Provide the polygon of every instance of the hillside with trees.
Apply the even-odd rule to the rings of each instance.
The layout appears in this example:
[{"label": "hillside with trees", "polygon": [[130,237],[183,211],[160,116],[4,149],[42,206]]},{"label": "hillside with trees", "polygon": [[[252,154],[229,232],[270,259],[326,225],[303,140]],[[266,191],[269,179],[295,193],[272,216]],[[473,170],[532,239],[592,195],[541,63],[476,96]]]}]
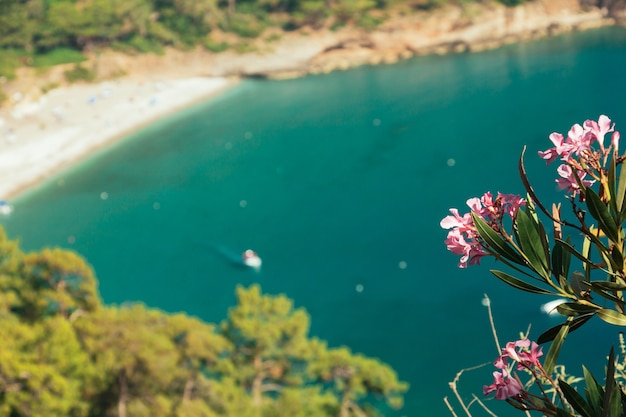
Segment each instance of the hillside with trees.
[{"label": "hillside with trees", "polygon": [[170,314],[135,303],[121,306],[104,305],[98,295],[97,281],[90,266],[77,254],[59,248],[25,254],[1,232],[0,237],[0,331],[3,341],[0,347],[0,415],[16,417],[78,417],[101,416],[134,417],[208,417],[231,416],[266,417],[359,417],[379,415],[376,406],[384,403],[393,408],[401,408],[407,386],[389,366],[377,360],[352,352],[346,347],[331,348],[323,341],[309,335],[309,314],[283,295],[274,296],[262,294],[258,286],[236,288],[237,304],[229,310],[226,319],[216,325],[182,314]]},{"label": "hillside with trees", "polygon": [[[119,0],[3,0],[0,4],[0,47],[19,48],[28,51],[45,52],[63,47],[81,50],[104,46],[135,48],[140,51],[166,45],[185,47],[207,42],[206,37],[214,31],[232,32],[242,37],[256,37],[267,27],[279,27],[285,30],[295,30],[306,26],[317,27],[355,24],[364,27],[372,27],[384,19],[387,11],[400,8],[407,12],[430,9],[455,1],[449,0],[415,0],[409,1],[389,0]],[[499,0],[500,3],[513,6],[525,0]],[[482,2],[466,0],[462,3]]]},{"label": "hillside with trees", "polygon": [[[229,49],[248,53],[250,46],[245,40],[259,37],[269,29],[276,29],[265,41],[271,42],[279,37],[277,33],[297,31],[304,28],[317,29],[325,28],[335,30],[349,24],[366,30],[374,28],[392,15],[407,14],[436,8],[449,3],[484,3],[479,0],[293,0],[0,0],[0,76],[11,79],[17,66],[48,67],[56,64],[78,62],[85,59],[83,54],[109,48],[130,53],[162,52],[165,47],[187,49],[199,46],[216,53]],[[499,2],[510,6],[525,2],[524,0],[499,0]],[[76,73],[74,77],[89,79],[89,74]]]}]

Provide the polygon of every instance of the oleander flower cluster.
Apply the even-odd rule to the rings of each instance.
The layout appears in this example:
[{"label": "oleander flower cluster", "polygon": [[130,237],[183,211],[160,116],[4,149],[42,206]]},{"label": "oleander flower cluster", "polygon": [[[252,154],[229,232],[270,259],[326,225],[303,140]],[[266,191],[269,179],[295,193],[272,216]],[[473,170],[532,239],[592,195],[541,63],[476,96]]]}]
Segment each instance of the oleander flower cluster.
[{"label": "oleander flower cluster", "polygon": [[441,227],[449,230],[445,243],[448,249],[453,253],[461,256],[458,267],[465,268],[469,265],[479,264],[481,258],[489,254],[484,243],[480,238],[473,221],[472,213],[482,218],[496,231],[501,231],[503,226],[503,218],[508,217],[514,220],[519,208],[525,205],[525,200],[518,195],[497,193],[495,200],[491,192],[487,192],[482,197],[469,199],[466,203],[471,210],[461,216],[456,208],[450,208],[450,214],[440,221]]},{"label": "oleander flower cluster", "polygon": [[[539,359],[543,355],[542,348],[537,345],[537,343],[528,339],[524,339],[507,343],[505,348],[502,349],[502,354],[495,359],[494,366],[500,370],[493,372],[494,382],[490,385],[484,385],[483,390],[484,396],[495,391],[495,398],[501,400],[505,400],[509,398],[516,398],[523,401],[523,385],[517,377],[511,374],[514,367],[518,370],[527,370],[536,378],[543,376],[545,373]],[[513,363],[509,364],[510,359]]]},{"label": "oleander flower cluster", "polygon": [[[539,151],[538,155],[547,161],[547,165],[558,159],[562,162],[557,169],[559,177],[556,181],[560,189],[574,196],[580,193],[581,188],[592,186],[596,181],[601,181],[608,156],[613,150],[617,155],[619,148],[620,133],[614,130],[614,123],[605,115],[601,115],[597,121],[587,120],[582,124],[574,124],[570,129],[566,138],[560,133],[554,132],[548,137],[555,146],[545,151]],[[607,133],[612,133],[610,143],[605,147],[605,137]]]},{"label": "oleander flower cluster", "polygon": [[[612,325],[626,327],[626,172],[625,168],[626,154],[619,155],[620,134],[609,117],[602,115],[596,120],[587,120],[581,124],[574,124],[566,135],[555,132],[548,135],[553,147],[537,153],[549,165],[558,160],[556,185],[567,192],[561,196],[567,203],[545,201],[532,185],[524,165],[524,150],[520,155],[518,169],[526,199],[514,194],[487,193],[480,197],[467,200],[469,212],[462,214],[455,207],[439,224],[447,230],[446,246],[454,255],[460,255],[458,266],[462,268],[479,263],[483,256],[492,255],[508,270],[490,269],[491,273],[501,281],[520,291],[560,299],[556,311],[564,317],[563,323],[546,330],[536,338],[538,343],[550,343],[544,363],[539,362],[544,353],[537,343],[526,338],[508,343],[494,362],[493,383],[483,386],[483,393],[504,401],[528,415],[532,411],[554,417],[626,417],[626,389],[617,379],[615,350],[610,349],[605,370],[604,386],[584,367],[584,379],[568,375],[558,362],[559,354],[568,334],[578,329],[594,317]],[[584,383],[584,392],[576,385]]]}]

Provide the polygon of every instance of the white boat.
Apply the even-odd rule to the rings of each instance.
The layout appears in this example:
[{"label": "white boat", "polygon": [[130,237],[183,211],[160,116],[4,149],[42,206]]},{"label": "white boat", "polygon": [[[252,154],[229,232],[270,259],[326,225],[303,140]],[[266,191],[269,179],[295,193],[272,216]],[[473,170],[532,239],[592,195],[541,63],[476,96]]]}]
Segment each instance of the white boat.
[{"label": "white boat", "polygon": [[257,269],[261,269],[260,268],[262,264],[262,260],[261,259],[256,252],[250,249],[247,250],[242,253],[242,260],[243,264],[249,267]]},{"label": "white boat", "polygon": [[12,213],[13,209],[13,208],[8,202],[4,200],[0,200],[0,214],[7,215]]}]

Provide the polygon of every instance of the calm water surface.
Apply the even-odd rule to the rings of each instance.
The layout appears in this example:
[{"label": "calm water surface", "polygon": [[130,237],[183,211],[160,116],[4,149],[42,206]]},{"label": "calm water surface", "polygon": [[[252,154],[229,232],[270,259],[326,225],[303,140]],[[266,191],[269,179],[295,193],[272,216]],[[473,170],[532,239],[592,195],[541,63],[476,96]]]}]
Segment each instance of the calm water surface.
[{"label": "calm water surface", "polygon": [[[335,346],[343,345],[391,364],[411,386],[402,416],[448,416],[442,397],[450,394],[447,384],[459,369],[490,361],[496,353],[481,296],[490,294],[501,340],[513,339],[532,322],[531,337],[560,321],[539,314],[540,303],[550,300],[518,293],[488,275],[493,263],[487,260],[481,268],[456,269],[456,257],[446,252],[439,223],[450,207],[463,207],[466,199],[489,190],[523,193],[515,165],[523,146],[528,145],[527,166],[539,192],[549,200],[555,196],[553,166],[548,168],[534,155],[549,146],[548,135],[553,131],[566,132],[572,124],[607,113],[624,131],[626,80],[626,30],[606,29],[507,47],[482,53],[418,58],[398,64],[279,82],[247,81],[219,98],[167,118],[15,200],[15,212],[3,222],[10,236],[19,239],[27,251],[51,245],[74,249],[84,255],[95,268],[105,303],[139,300],[167,311],[184,311],[212,322],[221,321],[235,301],[234,288],[258,282],[266,293],[285,293],[312,314],[312,332]],[[602,357],[614,339],[614,330],[597,322],[581,333],[571,335],[562,360],[574,364],[586,352]],[[480,394],[483,383],[490,383],[491,368],[465,373],[460,384],[463,395]],[[246,247],[256,249],[265,261],[260,274],[233,266],[233,262]]]}]

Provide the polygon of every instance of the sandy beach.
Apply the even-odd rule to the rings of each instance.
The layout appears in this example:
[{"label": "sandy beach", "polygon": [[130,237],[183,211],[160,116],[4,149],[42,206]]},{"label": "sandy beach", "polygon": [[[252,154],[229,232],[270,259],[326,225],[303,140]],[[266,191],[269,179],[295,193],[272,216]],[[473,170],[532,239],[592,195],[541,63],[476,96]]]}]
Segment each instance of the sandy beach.
[{"label": "sandy beach", "polygon": [[128,78],[91,84],[78,84],[52,90],[34,101],[16,94],[11,99],[16,105],[0,112],[0,199],[9,199],[26,189],[37,184],[78,160],[140,128],[162,117],[195,103],[209,98],[236,84],[236,79],[223,77],[196,77],[158,81]]},{"label": "sandy beach", "polygon": [[[34,186],[78,160],[119,139],[142,126],[199,101],[207,99],[233,85],[242,77],[251,76],[282,78],[347,69],[355,66],[391,63],[419,54],[479,51],[506,43],[538,38],[572,30],[582,30],[616,23],[602,8],[582,8],[577,0],[540,0],[512,9],[493,5],[472,13],[473,19],[460,7],[448,7],[432,13],[397,17],[370,33],[348,28],[338,31],[320,31],[310,35],[284,34],[280,42],[268,43],[259,38],[256,52],[241,54],[229,51],[217,55],[203,50],[187,51],[170,50],[163,56],[147,54],[131,57],[110,51],[89,62],[97,70],[99,79],[109,80],[91,84],[81,83],[67,85],[62,76],[64,67],[55,68],[44,76],[32,68],[23,68],[21,80],[2,85],[9,95],[8,104],[0,108],[0,200],[12,198],[29,187]],[[58,86],[44,94],[45,86],[53,84]]]}]

